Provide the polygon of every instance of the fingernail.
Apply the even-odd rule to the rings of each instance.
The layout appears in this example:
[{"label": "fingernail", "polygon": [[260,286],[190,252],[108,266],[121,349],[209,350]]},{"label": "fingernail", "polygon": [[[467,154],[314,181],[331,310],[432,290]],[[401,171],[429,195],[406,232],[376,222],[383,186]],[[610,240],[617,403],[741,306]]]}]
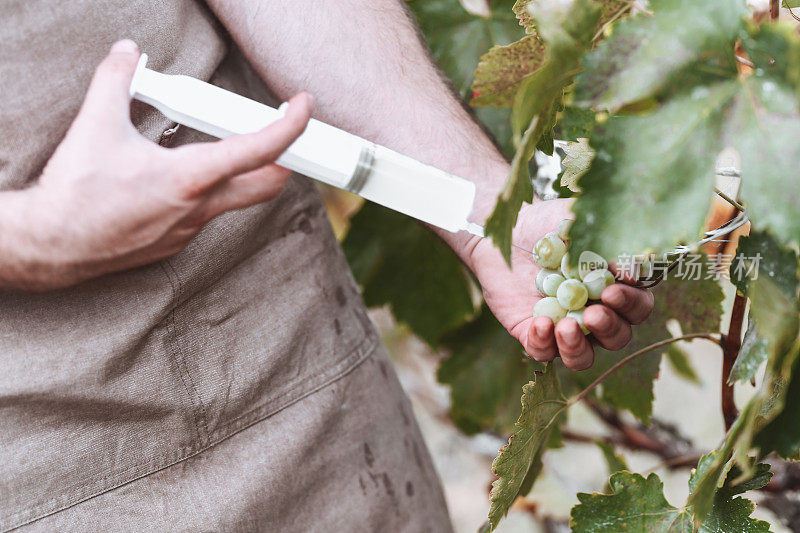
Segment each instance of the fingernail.
[{"label": "fingernail", "polygon": [[134,53],[138,52],[138,48],[135,42],[129,39],[124,39],[114,43],[111,48],[111,52],[118,53]]},{"label": "fingernail", "polygon": [[603,311],[600,315],[598,319],[596,320],[595,325],[597,329],[604,330],[610,328],[612,324],[611,319],[608,311]]},{"label": "fingernail", "polygon": [[623,292],[619,290],[615,290],[610,293],[606,298],[607,303],[612,306],[618,308],[624,306],[626,302],[626,298]]},{"label": "fingernail", "polygon": [[567,348],[572,349],[577,348],[580,341],[582,335],[578,332],[573,329],[562,335],[562,339]]}]

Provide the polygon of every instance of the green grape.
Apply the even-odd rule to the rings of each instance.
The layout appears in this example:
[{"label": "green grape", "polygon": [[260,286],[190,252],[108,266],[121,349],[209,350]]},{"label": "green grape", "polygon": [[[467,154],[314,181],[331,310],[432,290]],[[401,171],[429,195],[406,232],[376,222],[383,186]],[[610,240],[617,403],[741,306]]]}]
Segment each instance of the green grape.
[{"label": "green grape", "polygon": [[582,280],[591,272],[596,270],[607,269],[608,264],[602,256],[594,252],[589,251],[585,251],[580,254],[578,265],[578,274],[581,280]]},{"label": "green grape", "polygon": [[573,222],[571,219],[564,219],[558,224],[557,228],[557,232],[560,238],[564,241],[568,241],[568,233],[571,226]]},{"label": "green grape", "polygon": [[575,310],[567,312],[566,318],[573,318],[578,324],[583,333],[587,336],[590,332],[584,323],[583,316],[585,309],[583,306],[582,308]]},{"label": "green grape", "polygon": [[557,299],[559,304],[564,308],[568,310],[576,310],[582,308],[588,300],[588,291],[581,281],[574,279],[568,279],[559,286],[557,292]]},{"label": "green grape", "polygon": [[561,272],[565,278],[570,279],[579,279],[579,273],[577,268],[571,268],[569,264],[569,252],[566,252],[562,258],[560,266]]},{"label": "green grape", "polygon": [[536,288],[540,295],[546,296],[543,283],[546,277],[552,274],[559,274],[559,270],[546,269],[542,269],[537,275],[535,282]]},{"label": "green grape", "polygon": [[545,316],[550,318],[554,323],[556,323],[566,316],[566,311],[559,303],[555,297],[544,297],[535,304],[533,311],[534,317]]},{"label": "green grape", "polygon": [[542,286],[544,290],[544,295],[554,297],[556,296],[557,290],[561,283],[565,282],[565,278],[558,272],[554,272],[544,277],[543,281]]},{"label": "green grape", "polygon": [[566,245],[558,236],[556,232],[550,232],[537,242],[532,251],[536,262],[540,266],[544,268],[555,269],[559,267],[562,258],[566,251]]},{"label": "green grape", "polygon": [[583,283],[588,291],[588,297],[592,300],[599,300],[604,289],[609,286],[615,283],[615,277],[606,269],[590,271],[584,278]]}]

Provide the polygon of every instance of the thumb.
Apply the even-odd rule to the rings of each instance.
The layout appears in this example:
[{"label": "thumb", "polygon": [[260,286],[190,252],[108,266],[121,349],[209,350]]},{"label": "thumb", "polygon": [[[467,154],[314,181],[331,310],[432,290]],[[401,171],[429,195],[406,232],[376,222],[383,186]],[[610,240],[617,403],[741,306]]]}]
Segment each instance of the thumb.
[{"label": "thumb", "polygon": [[133,41],[125,39],[114,43],[109,53],[96,69],[85,99],[81,114],[89,114],[93,120],[99,121],[118,120],[121,116],[128,120],[130,109],[130,101],[129,88],[140,54],[137,46]]}]

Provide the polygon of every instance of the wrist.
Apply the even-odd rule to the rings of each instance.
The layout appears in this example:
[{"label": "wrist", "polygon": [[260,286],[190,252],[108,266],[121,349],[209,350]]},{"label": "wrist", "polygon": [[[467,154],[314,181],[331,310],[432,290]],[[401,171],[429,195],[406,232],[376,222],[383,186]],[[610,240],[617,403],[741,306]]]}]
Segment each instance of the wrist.
[{"label": "wrist", "polygon": [[[467,166],[459,165],[446,169],[453,174],[473,182],[476,186],[476,193],[472,211],[467,220],[484,227],[493,212],[498,197],[505,186],[510,167],[505,161],[493,162]],[[472,268],[471,261],[472,253],[477,245],[484,239],[464,231],[452,233],[434,227],[435,232],[447,243],[467,266]]]},{"label": "wrist", "polygon": [[45,209],[39,185],[25,190],[4,192],[0,193],[0,289],[39,291],[57,288],[71,284],[66,275],[60,274],[52,255],[53,246],[59,235],[58,231],[48,231],[48,227],[57,228],[52,222],[52,210]]}]

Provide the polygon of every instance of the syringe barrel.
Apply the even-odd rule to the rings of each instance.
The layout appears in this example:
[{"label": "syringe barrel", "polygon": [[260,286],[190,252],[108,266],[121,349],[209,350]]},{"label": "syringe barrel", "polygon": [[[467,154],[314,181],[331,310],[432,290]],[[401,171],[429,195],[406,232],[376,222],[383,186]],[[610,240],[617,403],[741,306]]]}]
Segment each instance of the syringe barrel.
[{"label": "syringe barrel", "polygon": [[[474,201],[475,187],[472,183],[319,121],[311,119],[304,133],[276,160],[279,165],[339,188],[348,190],[365,198],[452,232],[464,229]],[[282,117],[282,111],[188,76],[163,74],[145,68],[146,57],[144,53],[131,84],[131,96],[155,107],[171,120],[218,138],[258,131]]]}]

